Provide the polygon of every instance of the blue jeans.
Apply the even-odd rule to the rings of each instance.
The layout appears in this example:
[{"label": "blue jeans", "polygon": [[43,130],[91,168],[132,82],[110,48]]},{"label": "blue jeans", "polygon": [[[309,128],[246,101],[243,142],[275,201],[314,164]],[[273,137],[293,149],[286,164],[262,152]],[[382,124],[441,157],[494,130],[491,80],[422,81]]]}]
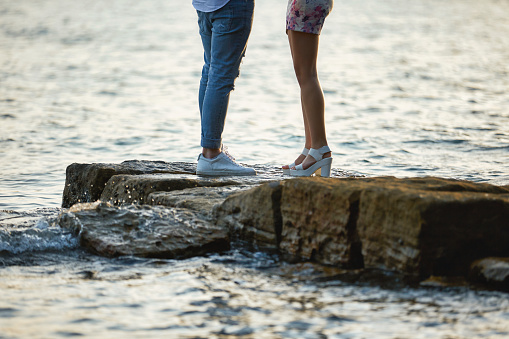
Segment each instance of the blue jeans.
[{"label": "blue jeans", "polygon": [[199,98],[199,104],[201,120],[201,146],[205,148],[217,149],[221,147],[222,137],[228,106],[230,93],[234,88],[235,79],[239,76],[240,65],[246,50],[248,38],[251,31],[254,8],[254,0],[231,0],[225,6],[218,10],[209,13],[197,11],[201,38],[204,49],[204,64],[200,83]]}]

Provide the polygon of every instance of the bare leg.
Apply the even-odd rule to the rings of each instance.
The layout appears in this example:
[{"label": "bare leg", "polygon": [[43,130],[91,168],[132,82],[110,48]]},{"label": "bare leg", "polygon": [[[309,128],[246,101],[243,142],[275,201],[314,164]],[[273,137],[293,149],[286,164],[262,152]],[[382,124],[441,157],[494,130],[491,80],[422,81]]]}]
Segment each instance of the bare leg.
[{"label": "bare leg", "polygon": [[[302,97],[301,98],[301,103],[303,116],[305,133],[305,148],[310,149],[311,147],[311,138],[309,129],[309,125],[307,121],[307,118],[305,113],[305,109],[303,104]],[[300,155],[294,161],[295,165],[298,165],[302,163],[306,157],[306,156],[302,154],[298,154]],[[289,169],[290,167],[289,165],[285,165],[281,168],[285,169]]]},{"label": "bare leg", "polygon": [[[327,144],[324,115],[324,96],[318,79],[317,70],[317,58],[319,42],[319,35],[299,32],[289,30],[288,34],[295,72],[301,91],[301,99],[304,119],[306,138],[306,145],[308,145],[310,138],[310,147],[318,149]],[[304,170],[317,161],[308,155],[303,162]],[[330,151],[323,156],[325,157],[331,157]]]},{"label": "bare leg", "polygon": [[312,147],[311,133],[310,130],[308,119],[305,108],[304,103],[304,101],[301,93],[301,103],[303,116],[305,133],[305,147],[309,149]]}]

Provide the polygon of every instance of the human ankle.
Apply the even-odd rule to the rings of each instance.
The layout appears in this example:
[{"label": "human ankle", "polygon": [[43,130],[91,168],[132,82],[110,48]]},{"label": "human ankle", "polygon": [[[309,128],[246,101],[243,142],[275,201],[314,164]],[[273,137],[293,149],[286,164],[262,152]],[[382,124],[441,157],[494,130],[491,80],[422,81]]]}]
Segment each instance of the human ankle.
[{"label": "human ankle", "polygon": [[219,149],[203,148],[202,150],[202,154],[205,158],[210,159],[212,159],[218,156],[221,152],[221,150]]},{"label": "human ankle", "polygon": [[325,146],[329,146],[328,145],[327,141],[321,141],[319,142],[313,143],[311,146],[312,149],[319,149]]}]

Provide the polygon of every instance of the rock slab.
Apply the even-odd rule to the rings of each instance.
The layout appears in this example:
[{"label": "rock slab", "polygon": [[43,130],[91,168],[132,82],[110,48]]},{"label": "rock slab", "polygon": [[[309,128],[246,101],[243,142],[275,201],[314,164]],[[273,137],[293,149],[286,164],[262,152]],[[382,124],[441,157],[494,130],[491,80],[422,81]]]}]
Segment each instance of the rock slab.
[{"label": "rock slab", "polygon": [[397,271],[422,279],[435,275],[467,275],[470,265],[474,260],[490,256],[509,256],[509,188],[436,178],[419,178],[399,179],[391,177],[375,178],[353,178],[337,179],[307,178],[287,180],[277,184],[266,184],[228,197],[222,205],[216,208],[215,215],[218,224],[227,226],[245,239],[262,246],[268,243],[285,253],[325,264],[349,268],[379,268]]},{"label": "rock slab", "polygon": [[185,163],[168,163],[160,161],[126,161],[120,164],[73,164],[67,167],[62,207],[70,209],[60,215],[58,222],[61,226],[73,230],[80,235],[81,245],[93,252],[106,256],[132,255],[144,257],[173,258],[182,258],[223,251],[229,247],[229,239],[226,230],[211,223],[209,213],[214,204],[221,203],[229,195],[237,191],[244,190],[260,183],[275,180],[272,168],[259,166],[257,170],[261,175],[254,177],[201,177],[195,175],[195,164]]},{"label": "rock slab", "polygon": [[161,161],[144,161],[132,160],[130,161],[125,161],[120,164],[103,164],[99,163],[93,164],[81,164],[75,163],[68,166],[66,170],[66,180],[63,193],[62,208],[68,208],[77,203],[81,203],[94,202],[100,199],[102,193],[107,183],[112,176],[122,174],[129,174],[133,175],[146,174],[166,173],[177,174],[195,174],[195,168],[192,164],[175,162],[176,163],[168,163]]},{"label": "rock slab", "polygon": [[[277,173],[277,169],[272,167],[255,166],[259,175],[251,177],[201,177],[195,175],[196,165],[192,163],[180,162],[146,161],[131,160],[116,164],[106,164],[102,163],[84,164],[75,163],[68,166],[66,170],[66,180],[63,193],[62,208],[69,208],[75,204],[93,202],[98,200],[111,201],[117,205],[133,203],[142,204],[146,203],[149,194],[153,192],[165,192],[195,187],[253,186],[265,182],[281,179],[281,174]],[[335,175],[342,175],[337,170]]]},{"label": "rock slab", "polygon": [[139,206],[135,205],[118,207],[102,202],[91,204],[79,204],[59,216],[58,221],[61,227],[71,230],[80,236],[80,245],[93,252],[107,257],[126,256],[133,256],[172,259],[180,259],[203,255],[228,250],[230,245],[228,234],[223,228],[211,225],[208,221],[202,219],[189,210],[176,208],[170,209],[154,206]]},{"label": "rock slab", "polygon": [[262,247],[280,251],[286,258],[310,261],[349,270],[378,269],[395,271],[420,281],[433,277],[471,277],[472,279],[505,284],[506,276],[498,270],[486,269],[486,261],[493,267],[493,260],[481,261],[488,257],[509,258],[509,187],[438,178],[412,178],[400,179],[392,177],[360,178],[347,177],[319,178],[286,178],[272,168],[257,168],[259,176],[247,178],[228,177],[220,178],[201,177],[194,174],[194,164],[134,161],[120,164],[73,164],[68,167],[63,206],[68,207],[80,202],[101,201],[86,208],[80,203],[61,215],[60,224],[81,233],[82,243],[93,251],[107,256],[126,255],[172,258],[180,258],[223,250],[229,246],[230,239],[234,237]]}]

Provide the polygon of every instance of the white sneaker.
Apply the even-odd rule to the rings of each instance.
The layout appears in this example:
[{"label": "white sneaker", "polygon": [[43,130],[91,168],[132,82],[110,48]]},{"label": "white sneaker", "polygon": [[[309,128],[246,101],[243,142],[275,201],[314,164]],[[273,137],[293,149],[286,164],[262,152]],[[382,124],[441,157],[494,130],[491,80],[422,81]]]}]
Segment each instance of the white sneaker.
[{"label": "white sneaker", "polygon": [[256,175],[256,171],[254,169],[245,167],[240,165],[235,162],[235,159],[224,150],[216,157],[211,159],[206,158],[201,154],[199,155],[198,160],[196,172],[197,175],[216,176],[249,176]]}]

